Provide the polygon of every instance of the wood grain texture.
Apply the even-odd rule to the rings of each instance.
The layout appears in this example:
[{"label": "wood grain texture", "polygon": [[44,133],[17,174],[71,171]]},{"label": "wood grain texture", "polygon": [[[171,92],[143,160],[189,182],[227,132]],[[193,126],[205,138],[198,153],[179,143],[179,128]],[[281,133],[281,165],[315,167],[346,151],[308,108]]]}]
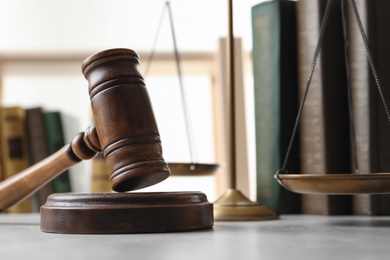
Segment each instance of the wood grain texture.
[{"label": "wood grain texture", "polygon": [[149,233],[185,231],[207,229],[213,227],[213,207],[204,194],[199,192],[166,192],[146,193],[137,192],[133,193],[72,193],[54,194],[50,195],[47,202],[41,209],[41,230],[45,232],[58,233],[88,234],[129,233]]},{"label": "wood grain texture", "polygon": [[168,167],[162,156],[161,142],[150,99],[148,95],[144,81],[139,71],[139,57],[134,51],[126,49],[114,49],[101,52],[88,57],[82,64],[82,71],[89,83],[89,90],[94,120],[102,150],[111,174],[112,189],[116,191],[128,191],[151,186],[167,178],[171,174]]},{"label": "wood grain texture", "polygon": [[[55,153],[30,167],[8,178],[0,183],[0,213],[13,205],[27,197],[36,191],[62,172],[83,159],[91,159],[95,154],[95,152],[86,148],[84,138],[84,133],[79,133],[74,139],[73,143],[65,146]],[[75,156],[74,149],[80,157]],[[85,147],[76,147],[78,146],[85,146]]]}]

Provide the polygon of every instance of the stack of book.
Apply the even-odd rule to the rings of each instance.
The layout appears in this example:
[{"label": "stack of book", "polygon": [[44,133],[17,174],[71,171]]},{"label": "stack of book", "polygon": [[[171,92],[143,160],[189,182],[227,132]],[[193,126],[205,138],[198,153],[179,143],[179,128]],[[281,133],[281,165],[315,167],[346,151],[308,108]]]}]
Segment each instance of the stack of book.
[{"label": "stack of book", "polygon": [[[65,143],[61,117],[61,113],[57,111],[45,111],[40,107],[26,109],[20,106],[0,107],[0,143],[1,151],[0,158],[1,162],[0,173],[1,180],[8,178],[34,164],[60,149]],[[54,192],[70,192],[71,188],[69,176],[69,173],[66,171],[48,183],[34,195],[9,209],[11,213],[38,211],[40,206],[44,204],[48,195]]]}]

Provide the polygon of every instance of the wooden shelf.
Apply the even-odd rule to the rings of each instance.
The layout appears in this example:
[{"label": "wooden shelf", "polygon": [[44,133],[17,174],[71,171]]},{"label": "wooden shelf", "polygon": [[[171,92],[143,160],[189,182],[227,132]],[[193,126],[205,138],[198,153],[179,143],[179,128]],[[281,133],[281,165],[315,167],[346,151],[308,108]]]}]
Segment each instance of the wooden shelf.
[{"label": "wooden shelf", "polygon": [[[0,51],[0,62],[6,62],[21,61],[26,62],[33,61],[37,62],[42,61],[81,61],[92,54],[96,53],[103,50],[77,51],[66,50],[62,51],[58,50],[59,51]],[[196,61],[199,60],[211,60],[215,57],[213,52],[184,52],[180,54],[180,57],[183,61],[188,60]],[[154,55],[153,60],[159,61],[168,60],[174,60],[174,52],[156,52]],[[150,52],[137,52],[142,60],[146,60],[149,58]]]}]

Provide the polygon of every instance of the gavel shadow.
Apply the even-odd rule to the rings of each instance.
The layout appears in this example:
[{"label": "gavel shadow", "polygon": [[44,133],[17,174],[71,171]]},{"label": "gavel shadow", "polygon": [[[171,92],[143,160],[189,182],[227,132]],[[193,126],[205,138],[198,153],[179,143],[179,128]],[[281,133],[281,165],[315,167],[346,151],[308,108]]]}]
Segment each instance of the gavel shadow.
[{"label": "gavel shadow", "polygon": [[90,126],[83,132],[75,136],[71,142],[49,157],[0,183],[0,210],[3,211],[30,195],[59,174],[82,160],[93,158],[98,152],[102,152],[111,174],[110,183],[114,193],[71,193],[53,194],[49,196],[46,203],[41,209],[41,230],[45,232],[62,233],[131,233],[170,232],[206,229],[213,227],[213,205],[207,201],[206,195],[200,192],[177,192],[151,193],[129,192],[153,185],[166,179],[170,174],[170,170],[163,157],[161,141],[149,96],[142,76],[139,71],[139,57],[134,51],[127,49],[111,49],[90,56],[82,64],[82,71],[89,84],[88,88],[95,125]]}]

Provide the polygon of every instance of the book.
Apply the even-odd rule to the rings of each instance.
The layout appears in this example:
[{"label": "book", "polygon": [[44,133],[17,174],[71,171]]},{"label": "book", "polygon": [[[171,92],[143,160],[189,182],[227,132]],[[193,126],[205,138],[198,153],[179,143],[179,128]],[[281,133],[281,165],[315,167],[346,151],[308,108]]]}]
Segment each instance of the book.
[{"label": "book", "polygon": [[[0,107],[0,118],[1,122],[0,137],[2,160],[2,166],[3,178],[6,179],[19,172],[25,169],[29,166],[28,148],[25,124],[25,110],[21,107],[14,106],[10,107]],[[27,198],[16,205],[7,210],[8,212],[13,213],[32,212],[32,202],[31,198]]]},{"label": "book", "polygon": [[[341,9],[341,0],[335,0],[332,6],[321,49],[310,86],[300,122],[300,135],[301,173],[324,174],[350,173],[351,169],[348,98],[348,92],[346,74],[344,45]],[[327,0],[299,0],[297,5],[298,51],[298,63],[299,87],[300,95],[303,95],[307,79],[317,43]],[[307,214],[334,215],[351,214],[352,210],[351,196],[343,195],[309,195],[302,195],[302,213]]]},{"label": "book", "polygon": [[[65,145],[63,128],[61,112],[57,111],[45,111],[44,116],[45,128],[47,137],[48,149],[49,154],[53,154],[60,149]],[[53,185],[55,193],[64,192],[71,192],[71,186],[69,173],[68,169],[52,180]]]},{"label": "book", "polygon": [[[293,213],[300,213],[301,207],[300,198],[298,194],[291,192],[280,186],[274,178],[275,174],[282,166],[293,130],[295,120],[298,110],[297,48],[296,25],[296,1],[268,1],[252,7],[253,63],[254,87],[255,120],[257,185],[257,201],[273,209],[280,214]],[[294,143],[286,168],[291,174],[300,172],[299,151],[299,142]]]},{"label": "book", "polygon": [[98,153],[97,156],[92,159],[92,172],[91,187],[91,191],[94,192],[110,192],[112,191],[111,187],[111,183],[110,180],[111,174],[102,153]]},{"label": "book", "polygon": [[[383,172],[390,172],[390,126],[376,84],[374,80],[368,63],[366,51],[351,4],[349,2],[348,11],[348,20],[350,73],[353,105],[354,122],[356,138],[356,158],[358,170],[357,173],[365,174]],[[388,106],[390,102],[390,92],[387,90],[390,85],[390,75],[387,70],[390,59],[390,35],[387,30],[390,26],[390,18],[387,13],[390,9],[390,1],[384,0],[370,1],[372,0],[355,0],[366,35],[368,39],[372,57],[377,70]],[[353,195],[353,213],[359,215],[386,215],[390,214],[390,195],[368,195]]]},{"label": "book", "polygon": [[[29,165],[32,165],[44,159],[49,156],[46,131],[44,117],[44,111],[42,107],[35,107],[26,109],[26,130],[28,143],[29,161]],[[52,181],[46,184],[35,193],[32,198],[33,200],[33,211],[39,211],[40,206],[46,203],[47,197],[54,192]]]}]

